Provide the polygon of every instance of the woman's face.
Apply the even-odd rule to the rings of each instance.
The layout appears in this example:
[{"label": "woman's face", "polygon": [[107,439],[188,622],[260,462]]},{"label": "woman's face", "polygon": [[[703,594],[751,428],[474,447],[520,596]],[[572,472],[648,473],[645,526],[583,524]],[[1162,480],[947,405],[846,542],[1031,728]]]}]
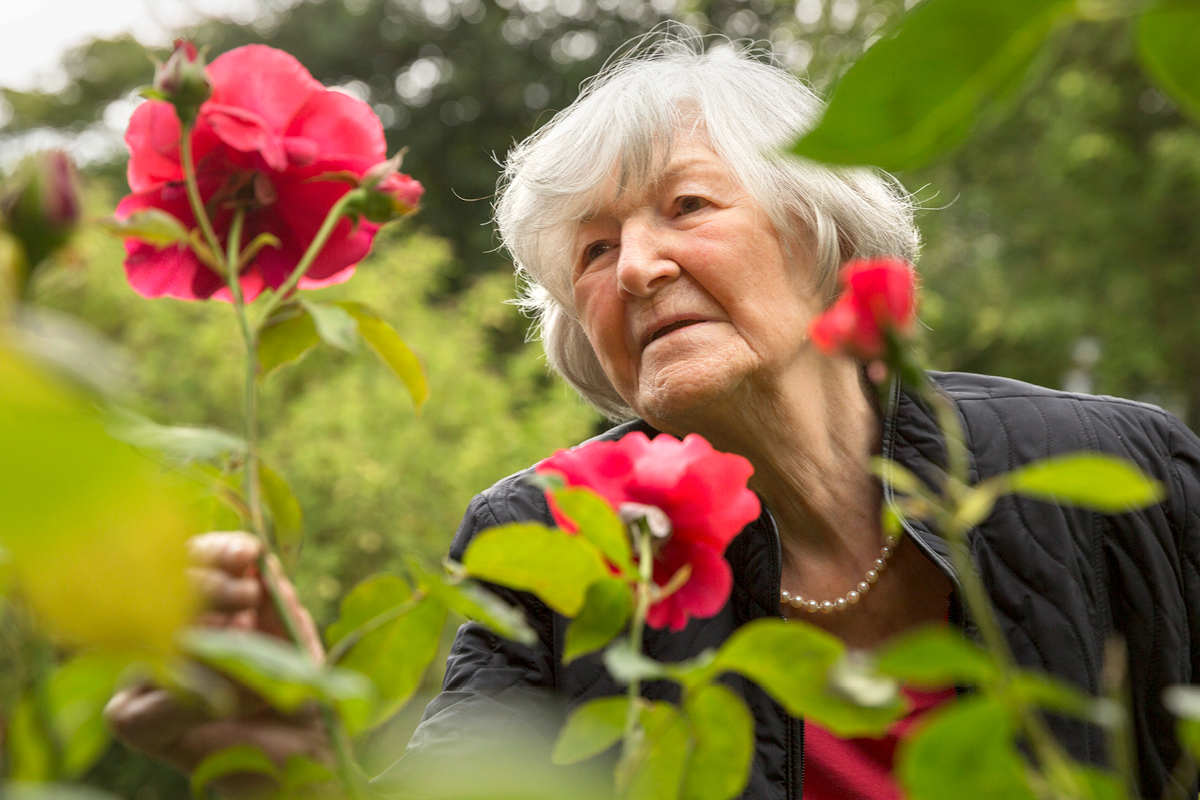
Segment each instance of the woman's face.
[{"label": "woman's face", "polygon": [[755,392],[768,392],[809,354],[807,326],[820,307],[809,286],[808,269],[788,264],[776,230],[762,210],[736,182],[701,137],[679,138],[662,178],[650,187],[626,191],[579,226],[572,251],[574,301],[579,318],[609,380],[633,410],[652,422],[681,419],[717,401],[737,396],[753,401]]}]

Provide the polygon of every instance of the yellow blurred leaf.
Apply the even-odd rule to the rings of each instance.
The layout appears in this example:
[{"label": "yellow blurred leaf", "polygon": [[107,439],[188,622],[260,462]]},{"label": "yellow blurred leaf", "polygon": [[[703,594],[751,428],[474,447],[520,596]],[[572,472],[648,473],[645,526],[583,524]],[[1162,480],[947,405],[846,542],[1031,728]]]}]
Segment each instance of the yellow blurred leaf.
[{"label": "yellow blurred leaf", "polygon": [[105,433],[92,410],[78,398],[0,346],[0,438],[5,455],[0,461],[0,544],[7,551],[22,594],[52,634],[69,643],[162,653],[170,650],[174,633],[192,615],[194,599],[185,579],[185,540],[198,529],[191,515],[196,505],[195,489]]}]

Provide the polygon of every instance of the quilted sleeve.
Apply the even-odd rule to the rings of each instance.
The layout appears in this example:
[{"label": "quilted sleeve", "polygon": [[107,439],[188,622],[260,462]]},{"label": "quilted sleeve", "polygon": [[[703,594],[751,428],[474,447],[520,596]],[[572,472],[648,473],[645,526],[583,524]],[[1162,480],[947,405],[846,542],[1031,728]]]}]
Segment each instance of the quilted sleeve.
[{"label": "quilted sleeve", "polygon": [[1172,488],[1176,534],[1185,604],[1188,616],[1187,624],[1190,636],[1191,683],[1200,683],[1200,439],[1180,421],[1172,417],[1168,441],[1174,468],[1174,484]]}]

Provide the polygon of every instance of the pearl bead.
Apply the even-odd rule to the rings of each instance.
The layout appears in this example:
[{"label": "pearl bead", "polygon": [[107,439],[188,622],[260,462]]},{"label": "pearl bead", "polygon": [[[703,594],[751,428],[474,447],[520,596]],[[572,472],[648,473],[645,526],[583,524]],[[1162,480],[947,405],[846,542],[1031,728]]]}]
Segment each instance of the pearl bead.
[{"label": "pearl bead", "polygon": [[862,581],[857,585],[857,590],[860,596],[865,594],[870,590],[870,585],[867,581]]},{"label": "pearl bead", "polygon": [[894,552],[899,540],[898,535],[885,535],[879,557],[874,560],[873,568],[865,574],[865,579],[859,582],[856,587],[843,596],[832,600],[820,601],[805,598],[798,594],[794,594],[786,590],[780,590],[780,604],[789,605],[797,609],[802,609],[808,613],[830,613],[844,610],[850,605],[858,603],[878,580],[887,567],[888,561]]},{"label": "pearl bead", "polygon": [[883,551],[881,551],[883,559],[887,559],[892,555],[893,551],[893,547],[890,543],[884,546]]},{"label": "pearl bead", "polygon": [[848,605],[848,601],[846,597],[839,597],[834,603],[835,608],[840,611],[845,609]]},{"label": "pearl bead", "polygon": [[860,593],[856,590],[852,590],[846,595],[845,600],[850,604],[855,604],[859,601],[860,597]]},{"label": "pearl bead", "polygon": [[806,601],[801,597],[797,595],[793,597],[790,601],[792,606],[798,609],[804,607]]},{"label": "pearl bead", "polygon": [[877,582],[879,577],[879,573],[875,569],[871,569],[866,575],[866,583],[873,584]]},{"label": "pearl bead", "polygon": [[887,563],[884,559],[880,558],[875,560],[874,565],[875,571],[880,572],[884,571],[886,569]]},{"label": "pearl bead", "polygon": [[806,610],[810,613],[816,613],[820,608],[820,603],[815,600],[809,600],[806,604]]},{"label": "pearl bead", "polygon": [[825,601],[820,604],[820,608],[821,612],[826,614],[831,613],[834,609],[834,604],[830,601]]},{"label": "pearl bead", "polygon": [[790,593],[786,590],[781,590],[781,598],[784,603],[789,602],[791,598]]}]

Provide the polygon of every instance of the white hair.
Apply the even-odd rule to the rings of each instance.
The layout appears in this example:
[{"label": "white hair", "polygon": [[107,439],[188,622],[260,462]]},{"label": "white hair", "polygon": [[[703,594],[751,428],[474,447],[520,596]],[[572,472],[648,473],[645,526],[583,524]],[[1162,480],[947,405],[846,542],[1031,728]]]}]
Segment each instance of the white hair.
[{"label": "white hair", "polygon": [[853,258],[892,254],[915,262],[919,243],[910,198],[890,175],[867,169],[832,168],[784,154],[784,148],[815,123],[823,107],[818,97],[792,74],[723,38],[705,52],[705,39],[695,32],[681,34],[676,27],[635,44],[632,52],[611,62],[583,88],[577,100],[510,152],[499,186],[495,217],[501,241],[511,254],[524,287],[518,304],[534,317],[550,365],[592,405],[613,420],[636,416],[607,379],[577,318],[573,300],[571,249],[579,222],[609,198],[615,168],[621,188],[654,182],[668,162],[673,140],[682,134],[699,132],[747,193],[765,210],[791,259],[801,252],[812,264],[814,291],[831,303],[840,266]]}]

